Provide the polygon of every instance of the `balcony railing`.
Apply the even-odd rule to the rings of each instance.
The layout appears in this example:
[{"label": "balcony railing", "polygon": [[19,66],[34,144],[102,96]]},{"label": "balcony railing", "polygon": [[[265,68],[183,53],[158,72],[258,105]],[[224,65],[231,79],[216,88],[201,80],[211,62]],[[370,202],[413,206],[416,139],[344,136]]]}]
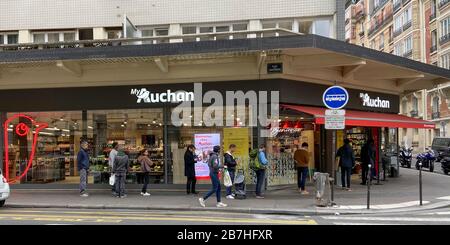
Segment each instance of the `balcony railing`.
[{"label": "balcony railing", "polygon": [[437,51],[437,45],[434,45],[430,47],[430,53],[433,53]]},{"label": "balcony railing", "polygon": [[409,3],[411,0],[402,0],[402,2],[403,6]]},{"label": "balcony railing", "polygon": [[429,16],[429,20],[430,22],[436,19],[436,12],[433,13]]},{"label": "balcony railing", "polygon": [[408,58],[410,58],[412,56],[413,52],[412,48],[411,50],[407,51],[403,54],[403,57]]},{"label": "balcony railing", "polygon": [[[175,35],[151,37],[135,38],[104,39],[94,40],[79,40],[66,42],[44,43],[33,43],[11,44],[5,44],[7,45],[0,44],[0,52],[5,51],[9,51],[39,49],[51,49],[74,48],[86,48],[108,46],[114,46],[137,45],[159,43],[167,43],[171,40],[176,40],[177,42],[185,40],[196,40],[197,38],[201,40],[212,40],[220,34],[216,33],[203,33],[201,34],[195,34]],[[280,36],[293,35],[303,35],[303,34],[282,28],[272,28],[256,31],[237,31],[222,33],[220,35],[235,36],[244,36],[250,38],[258,38],[266,36],[266,34],[279,33]]]},{"label": "balcony railing", "polygon": [[370,36],[372,35],[382,28],[388,23],[392,22],[393,16],[392,12],[391,14],[390,12],[380,23],[376,23],[375,25],[370,27],[368,34]]},{"label": "balcony railing", "polygon": [[418,110],[414,110],[410,111],[410,116],[413,117],[418,117]]},{"label": "balcony railing", "polygon": [[365,31],[363,30],[362,29],[359,33],[360,38],[361,37],[365,35]]},{"label": "balcony railing", "polygon": [[439,9],[441,9],[447,6],[450,2],[450,0],[440,0],[438,6]]},{"label": "balcony railing", "polygon": [[385,4],[389,2],[389,0],[382,0],[379,5],[375,6],[372,12],[372,14],[374,14],[379,10],[383,8]]},{"label": "balcony railing", "polygon": [[399,1],[395,3],[393,7],[393,12],[395,13],[399,10],[400,10],[402,6],[402,2],[400,1]]},{"label": "balcony railing", "polygon": [[450,41],[450,33],[446,35],[445,35],[441,37],[440,36],[439,44],[442,45],[443,45]]},{"label": "balcony railing", "polygon": [[394,31],[393,34],[394,37],[396,37],[400,35],[403,31],[402,28],[398,28],[400,29]]},{"label": "balcony railing", "polygon": [[437,112],[433,112],[431,116],[432,116],[432,119],[436,119],[440,118],[440,113],[438,110]]},{"label": "balcony railing", "polygon": [[412,25],[412,20],[409,20],[408,22],[403,25],[403,31],[405,31],[409,29]]}]

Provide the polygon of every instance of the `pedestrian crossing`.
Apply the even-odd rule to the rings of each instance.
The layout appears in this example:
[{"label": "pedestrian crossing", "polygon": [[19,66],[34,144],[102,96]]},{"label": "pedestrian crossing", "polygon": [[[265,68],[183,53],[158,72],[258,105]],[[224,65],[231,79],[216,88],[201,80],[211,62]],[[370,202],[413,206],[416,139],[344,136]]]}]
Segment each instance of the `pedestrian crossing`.
[{"label": "pedestrian crossing", "polygon": [[404,216],[350,216],[321,216],[321,219],[328,221],[335,225],[407,225],[430,224],[450,224],[450,217],[434,216],[428,214],[428,217]]}]

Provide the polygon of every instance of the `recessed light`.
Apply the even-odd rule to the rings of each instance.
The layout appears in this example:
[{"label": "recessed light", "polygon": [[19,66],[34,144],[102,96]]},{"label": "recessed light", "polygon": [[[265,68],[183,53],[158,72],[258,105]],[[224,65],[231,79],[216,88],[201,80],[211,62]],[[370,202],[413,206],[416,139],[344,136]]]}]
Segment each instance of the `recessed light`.
[{"label": "recessed light", "polygon": [[162,123],[159,123],[159,126],[162,126]]},{"label": "recessed light", "polygon": [[151,122],[155,124],[157,122],[154,120]]},{"label": "recessed light", "polygon": [[121,124],[121,127],[125,127],[125,125],[123,124]]},{"label": "recessed light", "polygon": [[301,120],[305,119],[303,118],[305,117],[300,117]]},{"label": "recessed light", "polygon": [[127,121],[124,121],[123,124],[127,124]]}]

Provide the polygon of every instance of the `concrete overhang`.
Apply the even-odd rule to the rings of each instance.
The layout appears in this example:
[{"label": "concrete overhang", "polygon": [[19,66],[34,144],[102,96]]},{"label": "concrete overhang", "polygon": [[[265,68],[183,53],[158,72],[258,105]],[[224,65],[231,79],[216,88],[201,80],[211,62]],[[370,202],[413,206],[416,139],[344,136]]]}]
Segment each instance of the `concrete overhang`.
[{"label": "concrete overhang", "polygon": [[[401,94],[422,89],[431,89],[442,83],[450,81],[450,71],[445,69],[404,58],[335,40],[314,35],[294,35],[279,37],[175,43],[76,48],[64,48],[32,50],[0,51],[0,89],[114,85],[127,84],[190,82],[197,81],[244,80],[274,78],[283,78],[323,84],[340,84],[346,87],[397,94]],[[273,62],[283,62],[283,72],[279,74],[268,74],[264,65]]]}]

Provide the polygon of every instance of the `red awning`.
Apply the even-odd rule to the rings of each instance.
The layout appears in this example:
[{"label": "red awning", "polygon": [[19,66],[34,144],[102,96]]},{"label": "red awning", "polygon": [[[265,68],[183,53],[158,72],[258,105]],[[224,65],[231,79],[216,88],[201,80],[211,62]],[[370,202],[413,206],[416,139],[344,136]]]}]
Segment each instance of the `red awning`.
[{"label": "red awning", "polygon": [[[364,111],[346,110],[345,121],[346,125],[351,126],[379,127],[400,128],[422,128],[433,129],[435,128],[435,124],[431,122],[419,119],[408,117],[403,115],[383,113],[367,112]],[[314,120],[316,124],[325,124],[325,112],[326,108],[316,107],[303,106],[291,105],[282,105],[281,107],[312,115],[314,116]]]}]

